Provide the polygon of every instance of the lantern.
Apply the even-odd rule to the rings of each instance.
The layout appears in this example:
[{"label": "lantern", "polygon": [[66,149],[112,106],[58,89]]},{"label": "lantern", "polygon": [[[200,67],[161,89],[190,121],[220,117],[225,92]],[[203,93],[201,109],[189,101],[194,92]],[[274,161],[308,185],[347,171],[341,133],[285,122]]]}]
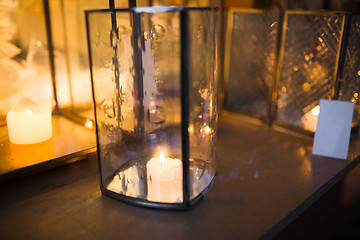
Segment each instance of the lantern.
[{"label": "lantern", "polygon": [[318,115],[320,111],[319,102],[320,98],[345,100],[355,102],[355,112],[353,122],[353,128],[359,125],[358,95],[359,67],[357,40],[359,33],[358,29],[359,19],[358,14],[340,12],[292,11],[278,12],[255,10],[230,9],[228,13],[228,23],[225,62],[225,104],[227,108],[260,117],[270,124],[274,123],[281,126],[312,135],[316,128]]},{"label": "lantern", "polygon": [[131,9],[86,11],[89,51],[96,121],[98,154],[101,177],[101,188],[103,193],[129,203],[158,208],[185,209],[197,202],[209,188],[213,180],[215,172],[215,155],[217,112],[217,84],[218,10],[210,8],[149,7],[136,7]]},{"label": "lantern", "polygon": [[1,155],[0,160],[0,180],[5,180],[56,166],[64,163],[86,158],[89,153],[96,152],[96,139],[93,126],[94,118],[92,103],[91,85],[86,44],[86,33],[84,9],[96,7],[107,7],[108,2],[98,1],[76,1],[76,4],[70,1],[25,0],[21,1],[1,1],[0,6],[0,46],[0,129],[1,133],[0,144]]}]

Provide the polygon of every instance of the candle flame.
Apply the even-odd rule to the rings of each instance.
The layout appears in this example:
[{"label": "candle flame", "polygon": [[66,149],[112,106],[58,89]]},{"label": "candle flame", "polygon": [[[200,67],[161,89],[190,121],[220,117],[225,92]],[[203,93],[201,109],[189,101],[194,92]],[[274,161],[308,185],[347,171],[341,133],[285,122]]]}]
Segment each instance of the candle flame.
[{"label": "candle flame", "polygon": [[205,128],[200,129],[200,133],[207,135],[211,133],[212,131],[210,127],[208,126],[203,127]]},{"label": "candle flame", "polygon": [[191,124],[188,128],[188,132],[191,134],[195,133],[194,132],[194,128]]},{"label": "candle flame", "polygon": [[164,154],[162,151],[160,154],[160,164],[162,165],[164,161]]},{"label": "candle flame", "polygon": [[211,132],[211,128],[208,126],[207,125],[204,129],[205,133],[208,134]]},{"label": "candle flame", "polygon": [[314,116],[318,116],[320,112],[320,106],[318,105],[311,110],[311,111]]},{"label": "candle flame", "polygon": [[27,109],[26,108],[25,112],[31,115],[33,115],[33,112],[31,110]]},{"label": "candle flame", "polygon": [[85,123],[85,127],[90,128],[94,127],[93,126],[93,122],[91,120],[87,120]]}]

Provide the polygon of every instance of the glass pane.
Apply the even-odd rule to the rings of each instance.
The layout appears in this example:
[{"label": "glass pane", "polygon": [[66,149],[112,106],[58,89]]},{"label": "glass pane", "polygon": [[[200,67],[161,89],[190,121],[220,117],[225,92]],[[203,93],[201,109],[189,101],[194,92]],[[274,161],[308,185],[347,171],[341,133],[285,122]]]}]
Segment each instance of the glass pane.
[{"label": "glass pane", "polygon": [[315,131],[319,110],[319,98],[330,98],[335,76],[337,71],[337,66],[344,20],[344,14],[321,13],[321,12],[314,13],[288,12],[285,16],[285,41],[282,47],[282,53],[278,94],[277,113],[277,120],[291,126],[311,131]]},{"label": "glass pane", "polygon": [[108,8],[108,1],[94,0],[80,0],[74,1],[52,0],[50,2],[52,34],[53,34],[54,49],[57,91],[59,106],[63,109],[65,113],[71,113],[81,117],[82,121],[89,119],[93,120],[93,110],[88,55],[86,37],[86,30],[84,10],[91,9]]},{"label": "glass pane", "polygon": [[275,69],[278,34],[280,23],[280,13],[249,10],[230,10],[228,18],[228,33],[229,38],[226,50],[228,62],[227,64],[226,95],[225,103],[228,108],[242,111],[266,117],[269,111],[270,89],[274,77]]},{"label": "glass pane", "polygon": [[211,182],[215,174],[215,156],[217,112],[218,100],[217,56],[218,46],[218,12],[215,10],[190,10],[188,21],[189,27],[188,32],[189,38],[188,47],[189,45],[190,87],[189,93],[190,101],[190,116],[189,127],[190,153],[190,198],[193,199],[203,191]]},{"label": "glass pane", "polygon": [[358,125],[360,120],[360,95],[360,57],[360,16],[357,14],[352,14],[351,19],[347,24],[350,24],[348,33],[347,34],[347,42],[343,45],[346,46],[345,51],[345,58],[343,64],[343,70],[340,74],[341,77],[339,79],[340,83],[339,96],[339,100],[352,101],[355,103],[355,108],[354,112],[353,125]]},{"label": "glass pane", "polygon": [[145,141],[147,160],[146,158],[147,184],[148,194],[147,198],[149,201],[160,202],[181,203],[183,199],[182,185],[183,185],[182,171],[181,118],[180,83],[180,21],[179,23],[180,12],[176,11],[172,12],[146,13],[141,13],[142,53],[141,59],[144,71],[143,76],[144,91],[143,98],[145,118],[144,122],[146,141]]}]

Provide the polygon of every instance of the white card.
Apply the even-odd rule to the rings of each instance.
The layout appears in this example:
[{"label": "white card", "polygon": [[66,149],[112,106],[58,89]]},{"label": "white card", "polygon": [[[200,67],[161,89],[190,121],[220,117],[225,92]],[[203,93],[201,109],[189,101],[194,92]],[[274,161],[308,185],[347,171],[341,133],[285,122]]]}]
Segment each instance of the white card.
[{"label": "white card", "polygon": [[354,108],[354,103],[352,102],[334,100],[320,99],[320,113],[318,117],[318,120],[314,138],[312,154],[317,155],[334,158],[343,159],[347,159],[351,130]]}]

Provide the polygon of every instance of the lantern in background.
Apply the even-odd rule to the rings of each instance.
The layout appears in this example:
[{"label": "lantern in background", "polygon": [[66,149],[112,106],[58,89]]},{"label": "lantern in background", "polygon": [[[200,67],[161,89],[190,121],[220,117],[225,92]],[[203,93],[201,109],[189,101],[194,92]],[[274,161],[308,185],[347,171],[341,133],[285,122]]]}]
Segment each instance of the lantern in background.
[{"label": "lantern in background", "polygon": [[[358,14],[352,14],[339,12],[293,11],[277,12],[231,9],[228,13],[228,21],[225,63],[225,107],[234,110],[259,116],[267,121],[308,134],[315,131],[318,115],[320,111],[319,102],[320,98],[337,99],[358,103],[360,94],[358,86],[359,74],[358,40],[360,35],[358,30],[359,20]],[[353,127],[359,125],[359,104],[355,104]]]},{"label": "lantern in background", "polygon": [[297,12],[289,11],[285,13],[282,39],[282,44],[277,75],[277,91],[278,95],[276,117],[275,119],[279,122],[290,126],[311,131],[315,131],[319,109],[319,99],[324,98],[334,98],[340,54],[346,15],[344,13],[324,12]]},{"label": "lantern in background", "polygon": [[37,171],[69,161],[86,158],[86,154],[95,151],[96,142],[93,127],[93,117],[90,76],[86,46],[86,33],[84,9],[98,7],[107,7],[107,3],[99,0],[93,1],[24,0],[20,1],[0,1],[0,73],[0,149],[1,153],[0,162],[0,180],[5,180],[26,173]]}]

